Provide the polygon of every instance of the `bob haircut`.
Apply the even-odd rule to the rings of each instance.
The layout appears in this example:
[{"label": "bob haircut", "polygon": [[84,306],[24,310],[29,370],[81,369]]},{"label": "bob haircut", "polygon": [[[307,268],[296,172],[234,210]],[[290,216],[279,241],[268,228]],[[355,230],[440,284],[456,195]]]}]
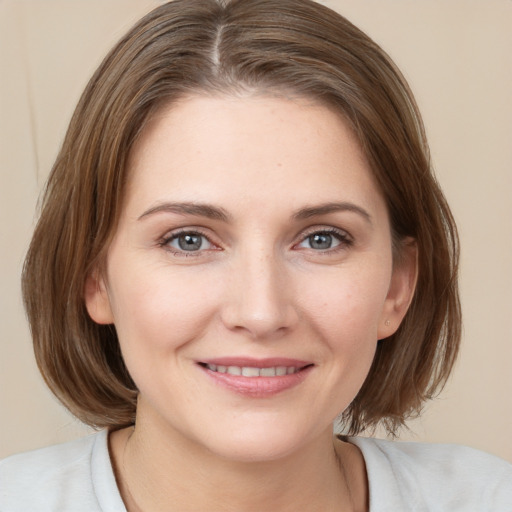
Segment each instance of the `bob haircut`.
[{"label": "bob haircut", "polygon": [[308,98],[337,111],[347,121],[359,140],[389,210],[394,248],[394,265],[400,264],[400,248],[410,236],[417,243],[419,272],[414,299],[397,333],[379,342],[373,364],[361,391],[340,417],[345,432],[353,435],[382,423],[393,434],[406,419],[419,413],[425,400],[435,395],[445,383],[454,363],[460,342],[461,322],[457,283],[458,239],[452,215],[432,172],[422,120],[407,83],[386,53],[371,39],[337,13],[310,0],[177,0],[160,6],[140,20],[109,53],[88,84],[78,104],[45,189],[40,216],[26,259],[23,276],[24,302],[31,327],[38,366],[51,390],[74,415],[91,426],[115,429],[134,424],[138,391],[124,364],[114,325],[98,325],[89,318],[84,302],[84,284],[90,272],[102,272],[109,245],[116,229],[127,181],[127,162],[130,150],[149,117],[164,106],[193,94],[226,95],[267,94],[275,96]]}]

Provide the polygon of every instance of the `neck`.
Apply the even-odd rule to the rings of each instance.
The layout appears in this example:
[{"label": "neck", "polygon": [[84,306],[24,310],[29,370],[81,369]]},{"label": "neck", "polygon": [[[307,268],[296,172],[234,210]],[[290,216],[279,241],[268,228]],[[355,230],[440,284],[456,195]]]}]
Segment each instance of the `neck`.
[{"label": "neck", "polygon": [[367,510],[362,506],[354,507],[354,501],[361,503],[360,475],[355,470],[354,445],[337,446],[330,431],[324,433],[299,451],[273,460],[257,461],[243,461],[227,459],[216,454],[179,435],[162,434],[152,423],[138,422],[136,428],[114,433],[111,437],[111,448],[121,493],[126,503],[128,512],[185,511],[207,510],[213,512],[219,511],[256,512],[271,510],[283,512],[309,509],[334,511],[339,510]]}]

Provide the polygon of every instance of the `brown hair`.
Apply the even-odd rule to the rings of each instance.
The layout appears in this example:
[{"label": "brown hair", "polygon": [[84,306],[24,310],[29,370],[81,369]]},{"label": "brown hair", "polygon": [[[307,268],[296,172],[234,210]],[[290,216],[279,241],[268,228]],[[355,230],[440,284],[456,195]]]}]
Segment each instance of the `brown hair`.
[{"label": "brown hair", "polygon": [[406,81],[382,49],[343,17],[310,0],[176,0],[155,9],[135,25],[111,51],[87,85],[74,114],[64,142],[47,183],[40,217],[26,259],[23,277],[24,300],[32,330],[37,363],[47,383],[60,400],[81,420],[96,427],[118,428],[134,423],[137,390],[122,360],[115,327],[95,324],[87,314],[83,297],[85,279],[94,268],[101,268],[118,220],[126,179],[127,156],[149,116],[164,104],[193,92],[232,93],[251,91],[298,94],[332,106],[350,122],[360,142],[387,203],[395,241],[413,236],[418,246],[419,273],[416,291],[408,312],[397,333],[379,343],[373,365],[360,392],[341,417],[347,432],[354,434],[383,422],[392,433],[408,417],[419,412],[423,403],[444,385],[453,365],[460,341],[460,310],[457,286],[458,240],[453,218],[432,172],[421,118]]}]

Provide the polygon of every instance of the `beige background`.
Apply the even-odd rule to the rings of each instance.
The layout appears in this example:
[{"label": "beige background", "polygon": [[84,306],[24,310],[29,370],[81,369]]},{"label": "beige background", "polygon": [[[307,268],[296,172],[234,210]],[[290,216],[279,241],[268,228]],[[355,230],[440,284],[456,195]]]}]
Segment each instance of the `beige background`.
[{"label": "beige background", "polygon": [[[463,352],[450,383],[440,398],[427,407],[422,420],[411,423],[411,431],[401,437],[407,439],[463,443],[492,452],[512,461],[512,101],[512,0],[332,0],[323,2],[341,12],[380,42],[403,70],[415,92],[425,120],[436,170],[459,224],[463,250],[461,283],[465,325]],[[46,389],[33,361],[29,334],[21,304],[19,285],[20,269],[33,224],[36,201],[82,87],[106,51],[141,14],[160,2],[145,0],[0,0],[0,415],[0,456],[80,436],[87,430],[62,410]]]}]

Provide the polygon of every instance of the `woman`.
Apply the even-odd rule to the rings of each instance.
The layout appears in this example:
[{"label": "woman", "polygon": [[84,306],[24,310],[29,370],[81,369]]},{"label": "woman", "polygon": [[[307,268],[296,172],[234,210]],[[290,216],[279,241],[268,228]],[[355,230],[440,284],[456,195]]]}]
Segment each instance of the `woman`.
[{"label": "woman", "polygon": [[[421,119],[405,80],[381,49],[345,19],[310,0],[242,0],[230,2],[178,0],[159,7],[138,23],[112,50],[89,83],[76,110],[47,186],[41,215],[26,261],[23,286],[39,366],[50,388],[80,420],[104,430],[88,439],[15,457],[0,463],[0,510],[206,511],[225,510],[508,510],[512,501],[512,469],[508,463],[466,448],[393,443],[352,437],[382,423],[392,433],[445,383],[457,354],[460,336],[460,313],[457,289],[457,233],[450,211],[431,172]],[[332,424],[338,417],[348,437],[332,438]]]}]

